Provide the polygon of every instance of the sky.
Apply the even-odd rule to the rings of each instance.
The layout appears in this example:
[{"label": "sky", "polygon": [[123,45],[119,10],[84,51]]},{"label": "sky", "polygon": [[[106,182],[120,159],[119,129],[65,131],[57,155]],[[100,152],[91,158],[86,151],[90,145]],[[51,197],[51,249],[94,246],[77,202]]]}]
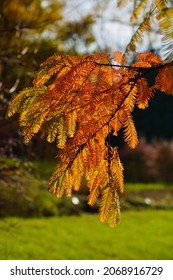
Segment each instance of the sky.
[{"label": "sky", "polygon": [[[104,0],[78,0],[74,1],[72,0],[68,0],[67,3],[68,3],[65,9],[65,16],[68,17],[68,20],[77,20],[82,16],[88,13],[92,15],[95,19],[95,23],[93,26],[93,32],[95,36],[96,40],[96,44],[89,50],[91,53],[96,46],[99,50],[105,49],[109,49],[113,52],[117,50],[123,52],[130,41],[130,39],[136,27],[129,24],[129,20],[133,9],[132,3],[131,3],[122,9],[117,8],[117,0],[102,1]],[[161,36],[155,32],[151,32],[150,36],[145,35],[144,42],[137,51],[145,51],[150,48],[155,49],[160,49],[161,45]],[[100,8],[104,2],[104,8],[99,10],[95,8],[96,4],[100,4]]]}]

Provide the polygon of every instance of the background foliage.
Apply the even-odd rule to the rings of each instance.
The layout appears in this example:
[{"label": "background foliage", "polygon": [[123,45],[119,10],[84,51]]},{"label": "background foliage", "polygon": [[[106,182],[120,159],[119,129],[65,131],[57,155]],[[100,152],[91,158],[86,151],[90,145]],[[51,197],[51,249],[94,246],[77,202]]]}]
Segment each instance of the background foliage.
[{"label": "background foliage", "polygon": [[[121,28],[125,27],[128,28],[128,19],[124,23],[116,13],[121,12],[116,8],[115,1],[97,1],[91,4],[91,9],[86,8],[86,12],[82,14],[81,3],[76,2],[75,6],[70,6],[68,1],[50,1],[46,2],[42,0],[36,1],[29,1],[19,0],[15,1],[3,0],[1,2],[0,27],[1,40],[0,47],[0,154],[13,154],[22,157],[43,157],[54,156],[54,148],[43,141],[41,146],[36,137],[29,146],[24,145],[22,139],[19,127],[15,118],[7,118],[7,110],[9,102],[14,95],[20,90],[30,85],[37,69],[42,61],[55,52],[77,54],[82,51],[82,53],[86,53],[97,51],[101,52],[108,49],[108,42],[111,46],[110,36],[104,40],[105,34],[111,32],[106,29],[113,22],[112,31],[116,28],[116,24],[121,24]],[[172,98],[159,95],[151,104],[147,111],[143,111],[135,110],[135,121],[139,134],[150,140],[153,138],[166,139],[171,139],[173,136],[171,111],[172,105]],[[146,48],[150,49],[154,47],[153,38],[160,37],[155,28],[151,36],[148,36],[149,42]],[[75,19],[72,15],[74,11],[78,11]],[[124,14],[129,14],[128,6]],[[158,118],[161,114],[162,116],[158,123]],[[103,15],[103,9],[105,12],[105,18]],[[107,31],[102,35],[103,30]],[[121,50],[124,46],[119,46]],[[151,127],[155,127],[154,131]],[[115,39],[114,46],[116,41],[116,35]]]},{"label": "background foliage", "polygon": [[[94,26],[98,23],[104,24],[103,9],[106,15],[109,7],[116,7],[115,2],[111,1],[96,1],[91,10],[86,8],[86,13],[79,14],[76,20],[70,15],[75,11],[75,7],[68,8],[68,1],[50,1],[46,3],[43,1],[22,1],[24,0],[13,1],[3,0],[1,4],[0,25],[1,40],[0,47],[1,52],[0,65],[0,153],[3,158],[0,166],[1,174],[1,185],[3,196],[6,196],[7,186],[13,184],[15,191],[12,196],[18,191],[18,187],[25,189],[25,181],[15,185],[15,180],[11,180],[12,173],[6,173],[5,178],[7,185],[4,184],[4,160],[9,159],[3,156],[18,157],[21,159],[49,159],[55,157],[55,146],[47,144],[46,142],[35,137],[31,143],[27,145],[24,144],[16,118],[7,118],[7,111],[11,98],[20,90],[30,85],[35,73],[42,61],[55,52],[73,54],[85,54],[98,50],[101,52],[108,51],[108,45],[103,43],[104,49],[99,44],[94,32]],[[172,163],[172,148],[171,140],[173,136],[172,109],[173,101],[171,96],[164,96],[160,92],[155,99],[150,101],[150,106],[144,112],[135,108],[134,115],[135,122],[140,137],[144,137],[146,140],[140,144],[136,151],[130,151],[127,146],[123,146],[121,134],[118,139],[112,139],[113,145],[120,145],[120,153],[125,169],[125,179],[130,182],[137,181],[150,182],[157,181],[172,184],[172,176],[169,168]],[[113,22],[121,22],[120,17],[115,17]],[[47,190],[47,186],[41,183],[39,189],[43,188]],[[154,46],[150,35],[150,49]],[[11,164],[9,161],[6,168],[11,170]],[[25,174],[30,170],[26,169],[19,174]],[[16,206],[14,206],[10,213],[15,212]],[[165,163],[168,153],[170,158]],[[156,36],[158,36],[158,31],[154,30]],[[28,189],[30,198],[32,192]],[[128,25],[124,21],[121,25]],[[134,27],[139,23],[135,22]],[[8,212],[7,208],[3,213]],[[31,182],[36,182],[34,178]],[[111,21],[111,12],[109,19]],[[152,76],[150,82],[152,85]],[[138,20],[142,20],[139,16]],[[150,165],[150,172],[148,168]]]}]

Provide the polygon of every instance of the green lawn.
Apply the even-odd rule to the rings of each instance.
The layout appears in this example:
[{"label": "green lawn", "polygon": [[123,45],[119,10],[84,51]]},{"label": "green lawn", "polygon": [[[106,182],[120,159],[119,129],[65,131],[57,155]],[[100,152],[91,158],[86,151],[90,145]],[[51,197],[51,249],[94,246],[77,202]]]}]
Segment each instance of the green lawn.
[{"label": "green lawn", "polygon": [[171,184],[169,187],[166,185],[162,183],[157,183],[159,182],[155,183],[154,182],[152,183],[138,183],[134,182],[136,183],[125,183],[125,190],[123,191],[131,191],[136,192],[151,190],[160,190],[171,189],[172,191],[173,187]]},{"label": "green lawn", "polygon": [[96,215],[69,216],[48,218],[32,219],[8,218],[4,220],[0,220],[0,259],[53,259],[57,260],[64,259],[150,259],[173,259],[173,211],[149,210],[141,211],[128,211],[122,213],[121,223],[114,229],[110,228],[105,224],[99,223]]}]

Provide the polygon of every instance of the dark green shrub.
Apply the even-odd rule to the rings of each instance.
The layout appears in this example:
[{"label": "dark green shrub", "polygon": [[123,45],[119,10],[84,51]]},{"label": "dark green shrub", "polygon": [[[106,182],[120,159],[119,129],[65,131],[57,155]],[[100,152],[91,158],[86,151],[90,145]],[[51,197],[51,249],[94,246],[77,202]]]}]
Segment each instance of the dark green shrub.
[{"label": "dark green shrub", "polygon": [[52,215],[56,214],[57,199],[52,195],[48,191],[48,183],[40,178],[33,176],[32,172],[31,165],[21,161],[17,159],[12,159],[4,157],[0,159],[1,164],[0,169],[0,216],[20,216],[25,217],[29,216]]}]

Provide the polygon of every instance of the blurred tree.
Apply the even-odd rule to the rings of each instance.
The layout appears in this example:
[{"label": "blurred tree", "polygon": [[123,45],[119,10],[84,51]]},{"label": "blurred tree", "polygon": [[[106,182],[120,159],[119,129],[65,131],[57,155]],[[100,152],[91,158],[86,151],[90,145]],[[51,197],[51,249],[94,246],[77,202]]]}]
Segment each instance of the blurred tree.
[{"label": "blurred tree", "polygon": [[0,25],[0,32],[1,36],[0,47],[0,140],[1,153],[7,153],[11,154],[14,147],[20,143],[18,132],[18,128],[15,119],[10,120],[6,117],[6,113],[9,101],[14,94],[22,88],[28,86],[33,78],[34,71],[36,67],[48,54],[55,51],[55,48],[50,39],[45,39],[43,35],[44,28],[61,17],[60,13],[62,6],[59,2],[56,6],[51,4],[50,5],[49,9],[45,9],[42,5],[42,1],[37,1],[17,0],[17,1],[1,0]]},{"label": "blurred tree", "polygon": [[[65,18],[64,12],[64,8],[67,1],[55,0],[51,0],[47,1],[43,0],[1,0],[0,23],[0,33],[1,37],[0,46],[0,154],[12,155],[16,152],[19,157],[23,149],[29,154],[31,149],[28,147],[24,149],[18,126],[16,119],[8,119],[6,114],[9,102],[16,93],[25,87],[30,86],[33,79],[34,73],[38,68],[41,62],[46,58],[56,52],[62,53],[67,51],[71,53],[77,53],[77,44],[82,42],[83,45],[89,46],[94,40],[90,28],[92,22],[92,18],[86,14],[77,21],[73,20],[68,21],[68,14]],[[39,143],[39,153],[46,153],[45,145],[49,147],[47,143],[43,143],[42,149]],[[37,141],[35,138],[34,146],[38,151]],[[50,152],[48,147],[47,155]]]},{"label": "blurred tree", "polygon": [[[73,54],[92,52],[96,50],[102,51],[99,46],[98,31],[96,35],[93,27],[100,24],[100,30],[110,20],[105,18],[115,10],[115,1],[109,0],[105,1],[101,0],[87,2],[80,0],[74,2],[67,0],[34,0],[30,1],[26,0],[1,0],[0,23],[0,33],[1,37],[0,46],[0,154],[5,154],[11,155],[14,153],[21,157],[21,150],[26,151],[29,156],[37,151],[38,155],[46,156],[51,154],[52,146],[44,142],[40,145],[37,144],[37,136],[28,147],[24,146],[18,125],[15,118],[9,120],[6,115],[8,104],[12,97],[23,88],[30,86],[33,79],[34,73],[38,68],[40,63],[55,52]],[[137,121],[136,122],[140,134],[146,136],[151,139],[156,135],[153,129],[148,130],[151,126],[149,122],[151,118],[158,123],[157,119],[151,116],[147,122],[146,112],[135,112]],[[173,130],[168,127],[168,129],[160,122],[160,127],[165,128],[163,132],[159,130],[156,136],[161,134],[162,138],[173,138]],[[106,42],[110,40],[109,32],[101,37]],[[158,98],[157,107],[163,108],[162,100]],[[166,117],[171,120],[171,109],[169,109],[170,114]],[[121,20],[115,15],[114,22]],[[171,107],[171,106],[167,97],[168,103],[166,106]],[[112,36],[115,40],[117,43],[117,36]],[[155,112],[151,109],[151,115]],[[145,123],[141,126],[141,120]],[[22,153],[25,157],[27,153]],[[111,28],[113,33],[114,26]],[[97,37],[96,41],[93,34]],[[140,119],[137,115],[140,114]]]}]

